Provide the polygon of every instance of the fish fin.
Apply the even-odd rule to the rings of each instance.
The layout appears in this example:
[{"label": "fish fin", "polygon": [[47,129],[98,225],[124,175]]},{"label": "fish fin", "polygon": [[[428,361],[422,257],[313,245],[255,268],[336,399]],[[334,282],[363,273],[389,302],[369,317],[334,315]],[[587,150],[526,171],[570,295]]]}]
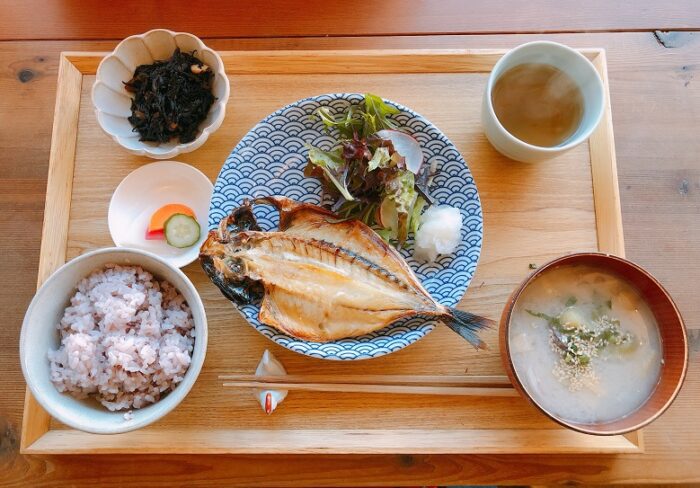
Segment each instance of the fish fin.
[{"label": "fish fin", "polygon": [[297,220],[312,221],[320,223],[324,223],[329,219],[336,219],[337,217],[333,212],[316,205],[299,202],[283,196],[267,196],[254,199],[252,203],[261,204],[266,204],[274,206],[279,211],[279,231],[285,231],[294,225]]},{"label": "fish fin", "polygon": [[497,323],[493,320],[453,308],[450,308],[448,314],[443,320],[448,327],[465,339],[477,349],[488,349],[487,345],[476,335],[479,331],[491,328]]},{"label": "fish fin", "polygon": [[293,337],[307,341],[320,342],[326,342],[330,339],[321,336],[309,328],[303,327],[303,324],[299,324],[296,319],[301,316],[301,312],[295,309],[293,314],[285,314],[284,306],[280,308],[280,305],[295,305],[294,297],[289,297],[286,291],[273,285],[265,285],[265,291],[258,316],[259,321]]}]

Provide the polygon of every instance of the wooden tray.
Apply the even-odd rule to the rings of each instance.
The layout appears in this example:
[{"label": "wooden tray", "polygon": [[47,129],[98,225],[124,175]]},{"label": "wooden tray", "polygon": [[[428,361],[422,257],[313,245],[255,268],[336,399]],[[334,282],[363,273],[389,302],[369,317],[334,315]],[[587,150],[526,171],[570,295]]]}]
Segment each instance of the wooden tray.
[{"label": "wooden tray", "polygon": [[[28,392],[23,419],[22,453],[513,453],[632,452],[641,450],[641,433],[608,437],[587,436],[560,428],[518,397],[478,398],[292,392],[273,415],[266,416],[248,390],[224,391],[216,377],[225,372],[252,373],[264,349],[270,348],[293,374],[464,374],[503,374],[495,329],[485,336],[492,349],[477,353],[446,327],[440,327],[418,343],[392,355],[373,360],[342,364],[309,358],[276,346],[249,326],[213,286],[196,263],[184,269],[202,294],[209,318],[210,337],[206,362],[197,383],[181,406],[158,423],[130,434],[103,436],[74,431],[49,418]],[[488,143],[480,129],[480,105],[488,72],[503,52],[491,50],[386,51],[354,51],[221,52],[231,81],[231,96],[225,123],[200,150],[177,158],[194,165],[214,180],[231,149],[255,123],[281,106],[301,98],[329,92],[373,92],[410,107],[436,124],[458,146],[473,172],[483,204],[485,237],[479,268],[460,308],[497,319],[509,293],[530,271],[529,266],[570,252],[599,250],[623,256],[624,250],[610,108],[589,142],[545,164],[521,164],[503,158]],[[108,199],[123,177],[149,160],[127,154],[99,129],[89,97],[96,69],[104,53],[63,53],[60,65],[38,283],[64,262],[90,249],[112,245],[107,226]],[[584,50],[600,72],[607,88],[605,53],[601,50]]]}]

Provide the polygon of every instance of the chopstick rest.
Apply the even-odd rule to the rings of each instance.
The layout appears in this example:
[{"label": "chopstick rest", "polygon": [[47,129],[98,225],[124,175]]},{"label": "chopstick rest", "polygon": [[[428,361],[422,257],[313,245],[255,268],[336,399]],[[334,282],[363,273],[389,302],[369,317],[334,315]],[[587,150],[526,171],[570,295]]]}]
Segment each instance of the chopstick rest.
[{"label": "chopstick rest", "polygon": [[[254,395],[258,400],[262,408],[267,414],[271,414],[286,397],[289,390],[253,389]],[[263,377],[268,376],[287,375],[286,371],[283,365],[282,365],[267,348],[264,352],[255,372],[255,376]]]},{"label": "chopstick rest", "polygon": [[254,375],[236,374],[224,374],[219,376],[224,388],[252,388],[264,411],[270,414],[286,396],[289,390],[324,392],[437,395],[452,396],[471,396],[514,397],[518,395],[506,376],[389,375],[326,375],[320,374],[288,375],[282,365],[270,352],[266,350]]}]

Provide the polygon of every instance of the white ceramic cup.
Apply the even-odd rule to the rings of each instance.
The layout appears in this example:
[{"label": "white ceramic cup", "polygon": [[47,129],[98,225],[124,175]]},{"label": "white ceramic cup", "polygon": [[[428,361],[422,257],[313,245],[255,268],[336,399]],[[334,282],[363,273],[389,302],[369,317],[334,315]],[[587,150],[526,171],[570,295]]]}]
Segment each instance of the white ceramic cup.
[{"label": "white ceramic cup", "polygon": [[[518,46],[507,53],[496,63],[489,77],[482,105],[482,124],[486,135],[491,144],[504,155],[512,159],[523,162],[537,162],[552,158],[584,142],[596,128],[602,117],[605,104],[605,94],[602,80],[592,63],[578,51],[558,43],[547,41],[535,41]],[[551,65],[563,71],[573,79],[581,90],[584,101],[584,109],[582,118],[578,128],[571,136],[558,145],[549,147],[537,146],[525,142],[515,137],[505,129],[498,119],[493,107],[492,98],[492,90],[501,75],[510,69],[526,63],[542,63]]]}]

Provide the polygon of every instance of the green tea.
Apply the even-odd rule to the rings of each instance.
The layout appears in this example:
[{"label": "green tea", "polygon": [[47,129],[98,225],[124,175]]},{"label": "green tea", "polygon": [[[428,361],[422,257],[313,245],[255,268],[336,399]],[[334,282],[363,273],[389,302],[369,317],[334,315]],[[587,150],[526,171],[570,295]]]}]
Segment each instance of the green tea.
[{"label": "green tea", "polygon": [[581,90],[575,81],[565,72],[549,64],[535,63],[526,63],[507,70],[497,81],[492,91],[492,101],[495,113],[499,121],[508,132],[522,141],[536,146],[549,147],[556,146],[564,142],[575,133],[581,122],[584,110],[584,99]]}]

